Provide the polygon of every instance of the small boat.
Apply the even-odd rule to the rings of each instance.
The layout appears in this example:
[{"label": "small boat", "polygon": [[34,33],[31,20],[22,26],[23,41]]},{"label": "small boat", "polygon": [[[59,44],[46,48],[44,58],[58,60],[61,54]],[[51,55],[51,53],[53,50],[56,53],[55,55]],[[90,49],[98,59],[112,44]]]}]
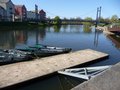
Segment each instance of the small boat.
[{"label": "small boat", "polygon": [[55,55],[59,54],[68,53],[73,49],[69,48],[66,48],[56,47],[39,44],[35,44],[37,45],[29,46],[28,46],[24,48],[17,48],[18,50],[30,52],[35,53],[33,54],[39,57],[42,57]]},{"label": "small boat", "polygon": [[31,60],[34,58],[30,52],[26,52],[12,49],[3,49],[1,50],[0,51],[0,64],[4,64],[16,62],[22,61]]},{"label": "small boat", "polygon": [[28,55],[32,55],[32,53],[30,52],[26,52],[14,49],[4,49],[0,51],[5,52],[11,54],[23,54]]},{"label": "small boat", "polygon": [[111,65],[107,65],[109,66],[100,66],[90,67],[80,68],[66,69],[58,71],[59,74],[61,74],[74,77],[78,78],[82,78],[83,79],[88,80],[98,75],[107,69],[111,67]]}]

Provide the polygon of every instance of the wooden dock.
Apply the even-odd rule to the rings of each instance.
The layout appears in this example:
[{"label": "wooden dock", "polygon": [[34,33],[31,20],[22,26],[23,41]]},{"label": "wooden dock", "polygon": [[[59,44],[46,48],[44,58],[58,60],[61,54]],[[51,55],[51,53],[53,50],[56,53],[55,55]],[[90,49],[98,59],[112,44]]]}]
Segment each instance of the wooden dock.
[{"label": "wooden dock", "polygon": [[108,57],[108,54],[96,51],[89,49],[85,49],[87,50],[76,51],[78,52],[73,52],[66,54],[58,55],[56,56],[48,57],[40,59],[36,59],[32,61],[21,62],[13,64],[6,65],[2,66],[0,66],[0,88],[3,88],[20,83],[36,78],[53,73],[59,70],[72,67],[78,65],[85,63],[92,62],[90,61],[102,60],[104,58]]}]

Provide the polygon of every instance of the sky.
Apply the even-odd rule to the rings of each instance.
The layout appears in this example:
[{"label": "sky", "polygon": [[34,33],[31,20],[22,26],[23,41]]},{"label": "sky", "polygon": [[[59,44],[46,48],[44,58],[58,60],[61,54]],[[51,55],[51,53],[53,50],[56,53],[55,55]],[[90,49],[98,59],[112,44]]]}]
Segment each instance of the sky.
[{"label": "sky", "polygon": [[84,19],[86,17],[91,17],[95,19],[96,17],[97,7],[102,7],[102,11],[101,16],[105,18],[109,18],[113,15],[118,15],[116,16],[120,17],[120,0],[11,0],[14,4],[18,5],[22,5],[24,4],[29,12],[29,10],[34,10],[35,8],[35,4],[37,4],[39,9],[43,9],[46,12],[47,16],[47,17],[51,17],[52,18],[56,16],[59,16],[61,18],[65,18],[63,17],[70,18],[74,18],[79,17]]}]

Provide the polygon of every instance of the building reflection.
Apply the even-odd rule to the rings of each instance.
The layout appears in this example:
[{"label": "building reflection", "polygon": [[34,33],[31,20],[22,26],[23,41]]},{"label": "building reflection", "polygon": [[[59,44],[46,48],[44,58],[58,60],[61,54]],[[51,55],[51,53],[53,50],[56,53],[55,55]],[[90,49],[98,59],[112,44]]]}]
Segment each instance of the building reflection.
[{"label": "building reflection", "polygon": [[0,48],[13,48],[15,46],[15,42],[14,33],[13,31],[3,30],[5,31],[1,31],[0,34]]},{"label": "building reflection", "polygon": [[37,29],[27,30],[8,30],[0,31],[0,48],[9,48],[7,49],[11,48],[15,48],[17,44],[27,44],[31,42],[32,39],[34,42],[33,44],[35,44],[39,43],[39,41],[44,39],[46,34],[45,28],[35,28]]},{"label": "building reflection", "polygon": [[[36,44],[40,42],[39,41],[43,40],[41,41],[43,41],[46,35],[46,31],[45,27],[41,27],[37,29],[36,32]],[[37,42],[37,40],[38,40],[38,41]]]},{"label": "building reflection", "polygon": [[14,35],[15,33],[14,37],[16,40],[15,44],[16,43],[24,43],[25,44],[28,38],[26,29],[25,31],[23,30],[19,30],[21,31],[18,30],[16,31],[14,31]]},{"label": "building reflection", "polygon": [[120,36],[112,35],[107,35],[107,36],[114,44],[116,48],[120,49]]}]

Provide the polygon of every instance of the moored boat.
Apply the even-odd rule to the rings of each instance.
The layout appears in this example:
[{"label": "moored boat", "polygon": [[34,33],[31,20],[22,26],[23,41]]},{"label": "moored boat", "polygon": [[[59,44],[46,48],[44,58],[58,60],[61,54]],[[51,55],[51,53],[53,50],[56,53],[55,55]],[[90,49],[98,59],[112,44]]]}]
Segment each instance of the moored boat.
[{"label": "moored boat", "polygon": [[30,52],[25,52],[17,50],[11,49],[1,49],[0,52],[0,64],[4,64],[16,62],[22,61],[31,60],[34,58],[31,54]]},{"label": "moored boat", "polygon": [[36,45],[24,47],[25,48],[17,48],[18,50],[30,52],[34,53],[34,55],[41,57],[50,56],[59,54],[68,53],[73,49],[69,48],[66,48],[56,47],[45,45],[40,44],[36,44]]}]

